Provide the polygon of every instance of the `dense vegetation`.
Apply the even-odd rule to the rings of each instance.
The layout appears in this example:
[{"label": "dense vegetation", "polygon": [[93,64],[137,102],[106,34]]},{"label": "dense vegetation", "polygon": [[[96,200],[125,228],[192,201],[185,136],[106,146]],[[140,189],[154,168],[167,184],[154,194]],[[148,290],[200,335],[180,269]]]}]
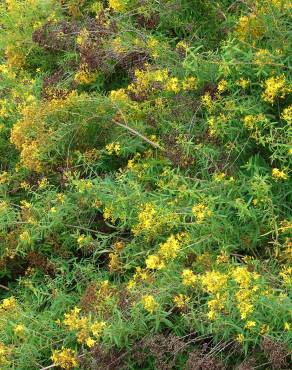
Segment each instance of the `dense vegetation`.
[{"label": "dense vegetation", "polygon": [[2,0],[0,6],[0,369],[30,370],[43,368],[84,369],[187,369],[191,370],[236,369],[288,369],[292,344],[291,319],[292,251],[291,172],[292,144],[291,65],[291,0],[108,0]]}]

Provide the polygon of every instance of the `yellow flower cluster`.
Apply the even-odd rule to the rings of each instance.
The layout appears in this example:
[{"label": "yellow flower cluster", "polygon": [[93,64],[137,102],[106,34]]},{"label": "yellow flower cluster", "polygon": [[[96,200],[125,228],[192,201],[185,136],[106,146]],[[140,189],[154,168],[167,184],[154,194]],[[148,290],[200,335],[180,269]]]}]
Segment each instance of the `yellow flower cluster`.
[{"label": "yellow flower cluster", "polygon": [[235,83],[243,89],[245,89],[250,85],[250,81],[247,79],[241,78]]},{"label": "yellow flower cluster", "polygon": [[154,91],[156,90],[154,86],[157,82],[161,84],[166,82],[168,78],[169,72],[167,69],[161,70],[159,69],[155,70],[151,70],[149,67],[145,70],[141,70],[137,69],[134,74],[135,78],[135,82],[129,85],[127,89],[131,92],[138,94],[144,94],[148,91]]},{"label": "yellow flower cluster", "polygon": [[256,285],[252,288],[252,281],[257,280],[259,276],[257,274],[249,272],[246,267],[236,267],[232,273],[233,278],[239,286],[239,289],[236,291],[235,296],[237,302],[237,306],[242,320],[246,319],[253,311],[254,309],[253,303],[254,299],[254,293],[259,289]]},{"label": "yellow flower cluster", "polygon": [[126,51],[126,48],[122,45],[122,41],[121,37],[115,37],[111,42],[111,46],[112,50],[116,53],[122,53]]},{"label": "yellow flower cluster", "polygon": [[184,269],[182,272],[182,281],[183,285],[188,286],[194,286],[198,279],[196,275],[195,275],[191,269]]},{"label": "yellow flower cluster", "polygon": [[54,113],[60,112],[60,109],[66,106],[70,111],[70,106],[77,101],[78,96],[75,90],[64,99],[54,98],[48,102],[47,101],[39,105],[34,102],[34,101],[29,104],[22,107],[21,112],[20,111],[22,118],[14,124],[13,128],[12,128],[10,140],[20,152],[21,165],[31,170],[38,172],[42,172],[42,167],[40,157],[41,152],[45,150],[49,135],[52,134],[51,128],[45,126],[46,117]]},{"label": "yellow flower cluster", "polygon": [[222,311],[225,307],[225,304],[227,296],[226,294],[217,293],[215,297],[212,299],[208,301],[208,308],[209,310],[207,315],[209,320],[214,320],[216,317],[218,312]]},{"label": "yellow flower cluster", "polygon": [[285,285],[291,285],[292,283],[292,267],[288,266],[282,269],[279,274],[281,278],[282,278]]},{"label": "yellow flower cluster", "polygon": [[25,326],[21,324],[19,324],[15,326],[13,330],[13,331],[17,337],[18,336],[19,338],[23,338],[25,334],[25,330],[26,330]]},{"label": "yellow flower cluster", "polygon": [[76,333],[78,343],[85,344],[89,347],[91,347],[95,344],[97,339],[101,336],[102,332],[106,325],[106,322],[95,322],[91,323],[90,319],[85,316],[80,316],[80,311],[81,311],[78,307],[74,307],[70,312],[65,314],[64,325],[71,331],[75,331]]},{"label": "yellow flower cluster", "polygon": [[171,235],[167,240],[165,243],[161,243],[157,255],[150,255],[146,260],[146,264],[147,268],[152,269],[157,269],[157,270],[161,269],[165,266],[167,261],[172,260],[177,257],[178,251],[179,253],[180,245],[179,236],[177,236]]},{"label": "yellow flower cluster", "polygon": [[254,321],[247,321],[245,325],[245,328],[250,330],[254,328],[256,326],[256,322]]},{"label": "yellow flower cluster", "polygon": [[239,39],[244,41],[245,40],[249,37],[252,39],[256,39],[262,36],[262,35],[264,31],[263,25],[261,19],[255,14],[253,13],[248,16],[244,16],[240,17],[240,18],[237,25],[236,31],[238,34]]},{"label": "yellow flower cluster", "polygon": [[162,69],[152,70],[148,65],[146,70],[135,70],[135,81],[131,84],[127,88],[129,92],[139,95],[144,96],[149,92],[154,92],[158,90],[163,90],[172,93],[176,94],[182,90],[195,90],[197,87],[197,79],[193,76],[189,76],[181,80],[176,77],[171,77],[168,69]]},{"label": "yellow flower cluster", "polygon": [[97,74],[98,73],[89,71],[88,67],[86,65],[82,65],[78,71],[76,73],[74,77],[75,82],[76,82],[79,84],[89,84],[95,81],[97,77]]},{"label": "yellow flower cluster", "polygon": [[91,180],[83,179],[79,179],[74,182],[74,184],[79,193],[83,193],[92,189],[93,188],[93,184]]},{"label": "yellow flower cluster", "polygon": [[5,343],[0,342],[0,366],[5,366],[6,369],[6,366],[9,366],[9,357],[11,353],[11,349],[3,344]]},{"label": "yellow flower cluster", "polygon": [[250,136],[258,142],[259,142],[264,139],[263,138],[263,134],[261,132],[261,127],[265,125],[268,121],[264,114],[260,114],[256,115],[246,115],[243,119],[244,127],[246,127],[250,132]]},{"label": "yellow flower cluster", "polygon": [[15,298],[16,297],[10,296],[12,297],[6,298],[4,299],[0,305],[0,313],[7,312],[9,312],[14,311],[17,307],[17,302]]},{"label": "yellow flower cluster", "polygon": [[225,289],[228,280],[228,276],[225,274],[221,273],[217,271],[209,271],[207,272],[201,276],[201,283],[204,289],[205,290],[209,293],[215,294]]},{"label": "yellow flower cluster", "polygon": [[284,98],[288,90],[286,86],[286,80],[284,75],[283,75],[275,77],[271,77],[264,82],[264,87],[265,89],[262,94],[262,98],[265,102],[269,103],[274,104],[276,97]]},{"label": "yellow flower cluster", "polygon": [[5,54],[6,58],[8,67],[11,68],[19,69],[23,67],[25,63],[25,58],[23,54],[18,50],[17,49],[14,45],[11,45],[6,48],[6,50]]},{"label": "yellow flower cluster", "polygon": [[213,177],[213,178],[215,182],[219,182],[223,181],[226,177],[226,174],[222,172],[218,172],[214,174]]},{"label": "yellow flower cluster", "polygon": [[192,209],[192,212],[194,215],[198,224],[202,223],[206,218],[211,216],[212,215],[212,211],[206,205],[202,203],[197,203],[199,204],[194,205]]},{"label": "yellow flower cluster", "polygon": [[290,105],[290,106],[284,109],[281,115],[281,118],[287,122],[287,123],[291,124],[292,122],[292,105]]},{"label": "yellow flower cluster", "polygon": [[159,305],[156,301],[154,297],[151,295],[146,295],[142,296],[141,302],[145,309],[146,310],[150,313],[152,314],[158,309]]},{"label": "yellow flower cluster", "polygon": [[136,236],[136,235],[140,234],[141,231],[150,231],[154,226],[156,222],[157,218],[157,211],[154,205],[150,203],[145,203],[141,211],[138,216],[138,220],[139,220],[138,224],[132,229],[133,234]]},{"label": "yellow flower cluster", "polygon": [[286,180],[288,179],[288,175],[283,171],[278,169],[279,168],[273,168],[272,171],[272,177],[277,180]]},{"label": "yellow flower cluster", "polygon": [[113,214],[113,208],[111,207],[105,207],[103,211],[103,217],[105,221],[110,221],[114,222],[115,220],[115,218]]},{"label": "yellow flower cluster", "polygon": [[110,272],[113,272],[119,270],[121,268],[120,257],[119,259],[119,254],[114,252],[110,252],[112,253],[109,253],[109,261],[108,265]]},{"label": "yellow flower cluster", "polygon": [[146,260],[145,262],[148,269],[155,269],[159,270],[165,267],[165,263],[161,258],[160,256],[156,255],[149,255]]},{"label": "yellow flower cluster", "polygon": [[136,271],[132,279],[128,282],[127,287],[127,288],[130,292],[136,285],[136,284],[138,281],[143,282],[147,281],[147,282],[151,281],[151,278],[148,271],[145,269],[140,268],[142,267],[138,267],[137,266]]},{"label": "yellow flower cluster", "polygon": [[165,91],[176,93],[178,93],[180,91],[179,82],[178,78],[174,77],[170,78],[165,82],[165,83],[164,87]]},{"label": "yellow flower cluster", "polygon": [[168,260],[174,259],[177,255],[178,252],[180,248],[180,243],[178,239],[173,235],[171,235],[167,240],[165,243],[160,244],[160,247],[158,253],[163,259]]},{"label": "yellow flower cluster", "polygon": [[9,179],[9,175],[8,172],[4,171],[1,173],[0,174],[0,185],[7,183],[8,179]]},{"label": "yellow flower cluster", "polygon": [[83,29],[82,29],[76,39],[77,44],[80,46],[84,45],[88,40],[89,36],[90,35],[88,30],[85,28]]},{"label": "yellow flower cluster", "polygon": [[57,366],[61,367],[62,369],[69,370],[74,368],[78,366],[77,355],[75,351],[71,349],[62,347],[62,349],[60,350],[54,350],[52,354],[51,359],[52,360],[54,365]]},{"label": "yellow flower cluster", "polygon": [[173,301],[175,306],[176,307],[180,309],[185,307],[189,302],[191,298],[183,294],[179,294],[173,297]]},{"label": "yellow flower cluster", "polygon": [[250,130],[257,130],[258,128],[258,124],[267,120],[263,114],[259,114],[257,115],[246,115],[243,120],[244,124],[245,127]]},{"label": "yellow flower cluster", "polygon": [[78,236],[77,241],[78,244],[80,248],[88,247],[88,246],[92,244],[93,241],[91,236],[90,235],[86,235],[82,234]]},{"label": "yellow flower cluster", "polygon": [[109,0],[108,3],[109,3],[109,7],[118,12],[124,12],[126,9],[126,5],[127,1],[125,0]]},{"label": "yellow flower cluster", "polygon": [[217,89],[219,93],[220,94],[224,92],[228,89],[228,82],[226,80],[223,80],[219,81],[217,88]]},{"label": "yellow flower cluster", "polygon": [[119,156],[121,151],[121,147],[119,142],[113,142],[111,143],[106,145],[106,147],[105,147],[109,155],[115,155]]},{"label": "yellow flower cluster", "polygon": [[213,103],[211,95],[208,92],[204,94],[201,99],[202,105],[207,108],[208,111],[211,111],[213,107]]},{"label": "yellow flower cluster", "polygon": [[130,100],[129,99],[128,95],[126,93],[125,89],[121,88],[121,89],[111,91],[109,96],[110,100],[114,103],[129,103]]},{"label": "yellow flower cluster", "polygon": [[243,334],[241,333],[236,336],[236,341],[241,344],[242,343],[243,343],[245,338]]},{"label": "yellow flower cluster", "polygon": [[9,203],[6,201],[0,201],[0,212],[6,212],[9,208]]}]

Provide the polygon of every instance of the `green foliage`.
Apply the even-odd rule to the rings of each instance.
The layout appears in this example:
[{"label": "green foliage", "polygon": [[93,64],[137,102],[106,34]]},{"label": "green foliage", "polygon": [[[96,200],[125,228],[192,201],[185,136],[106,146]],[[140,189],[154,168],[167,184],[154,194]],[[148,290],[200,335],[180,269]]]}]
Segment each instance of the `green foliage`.
[{"label": "green foliage", "polygon": [[233,1],[170,0],[166,1],[5,0],[0,6],[0,326],[0,368],[24,370],[53,366],[66,369],[105,369],[111,366],[118,369],[218,369],[242,366],[261,367],[264,362],[271,368],[286,368],[291,350],[291,224],[291,127],[290,2],[285,0]]}]

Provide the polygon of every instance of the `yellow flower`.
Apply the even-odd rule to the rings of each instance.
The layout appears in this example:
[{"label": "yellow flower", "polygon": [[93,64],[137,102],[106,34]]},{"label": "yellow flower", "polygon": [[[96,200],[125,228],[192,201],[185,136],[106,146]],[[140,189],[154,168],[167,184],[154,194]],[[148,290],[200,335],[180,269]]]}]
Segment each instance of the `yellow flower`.
[{"label": "yellow flower", "polygon": [[281,118],[287,122],[287,123],[291,124],[292,122],[292,105],[290,105],[290,106],[284,109],[281,115]]},{"label": "yellow flower", "polygon": [[77,238],[77,242],[80,248],[89,246],[92,242],[92,237],[89,235],[86,236],[82,234]]},{"label": "yellow flower", "polygon": [[279,97],[284,98],[287,90],[285,87],[286,82],[285,77],[284,75],[280,75],[282,76],[272,77],[266,80],[264,84],[265,88],[264,92],[262,94],[263,101],[273,104],[275,100],[275,98],[279,96]]},{"label": "yellow flower", "polygon": [[179,242],[174,235],[171,235],[167,240],[165,243],[160,244],[160,247],[158,253],[163,258],[167,260],[170,260],[175,258],[180,248],[180,244]]},{"label": "yellow flower", "polygon": [[292,284],[292,267],[288,266],[289,267],[283,267],[283,268],[279,274],[283,280],[283,281],[285,285],[289,285]]},{"label": "yellow flower", "polygon": [[226,253],[225,251],[221,251],[220,253],[221,254],[217,256],[216,259],[216,263],[220,264],[221,263],[227,263],[229,259],[229,257]]},{"label": "yellow flower", "polygon": [[188,286],[192,286],[196,283],[197,279],[196,275],[194,274],[192,270],[188,269],[184,269],[182,273],[182,281],[183,285]]},{"label": "yellow flower", "polygon": [[0,185],[5,184],[8,180],[9,177],[8,172],[4,171],[5,172],[0,173]]},{"label": "yellow flower", "polygon": [[192,209],[192,212],[194,215],[198,224],[202,223],[205,219],[206,218],[211,216],[212,215],[212,211],[205,205],[201,203],[197,203],[199,204],[194,205]]},{"label": "yellow flower", "polygon": [[114,103],[127,103],[129,102],[129,98],[124,89],[121,88],[121,89],[111,91],[109,96],[110,100]]},{"label": "yellow flower", "polygon": [[62,193],[58,193],[56,198],[58,202],[61,202],[59,203],[64,204],[65,200],[65,195]]},{"label": "yellow flower", "polygon": [[111,220],[113,221],[112,209],[109,207],[105,207],[103,211],[103,216],[104,220]]},{"label": "yellow flower", "polygon": [[8,365],[10,365],[9,359],[8,359],[11,353],[11,349],[3,344],[5,343],[0,342],[0,366],[5,366],[6,369],[6,366],[9,366],[9,368],[12,368]]},{"label": "yellow flower", "polygon": [[131,279],[127,284],[127,290],[130,291],[136,286],[136,283],[134,279]]},{"label": "yellow flower", "polygon": [[30,184],[28,183],[29,182],[23,181],[20,183],[20,187],[25,190],[29,190],[30,188]]},{"label": "yellow flower", "polygon": [[98,73],[89,71],[88,67],[84,65],[83,65],[79,68],[81,69],[77,71],[74,77],[74,80],[79,84],[89,84],[95,81],[97,77],[97,74]]},{"label": "yellow flower", "polygon": [[101,335],[103,331],[106,326],[106,322],[102,322],[104,321],[100,322],[94,322],[91,326],[91,331],[94,337],[99,338]]},{"label": "yellow flower", "polygon": [[127,1],[123,0],[109,0],[108,3],[109,3],[109,7],[116,11],[121,12],[125,11],[126,7],[126,5]]},{"label": "yellow flower", "polygon": [[150,231],[154,225],[156,221],[157,216],[157,212],[155,207],[154,205],[150,203],[146,203],[143,207],[142,211],[139,213],[138,217],[139,223],[132,230],[135,236],[137,236],[141,231],[145,231],[149,230]]},{"label": "yellow flower", "polygon": [[56,207],[51,207],[50,210],[51,213],[56,213],[57,211]]},{"label": "yellow flower", "polygon": [[286,331],[290,331],[291,329],[291,325],[287,322],[285,322],[284,325],[284,330]]},{"label": "yellow flower", "polygon": [[256,326],[256,322],[252,321],[247,321],[245,325],[246,330],[247,329],[251,329],[255,327]]},{"label": "yellow flower", "polygon": [[74,307],[69,313],[65,313],[64,318],[65,316],[63,323],[67,326],[70,331],[76,330],[80,328],[80,321],[79,314],[81,310],[77,307]]},{"label": "yellow flower", "polygon": [[226,174],[222,172],[218,172],[214,174],[213,177],[214,181],[219,182],[223,181],[225,179],[226,175]]},{"label": "yellow flower", "polygon": [[76,353],[74,350],[67,348],[62,347],[62,349],[53,351],[51,358],[55,366],[58,366],[66,370],[69,370],[75,368],[73,367],[77,367],[78,363]]},{"label": "yellow flower", "polygon": [[10,311],[14,310],[17,306],[17,302],[15,298],[16,297],[10,296],[12,297],[6,298],[4,299],[0,305],[0,310]]},{"label": "yellow flower", "polygon": [[43,189],[47,187],[48,183],[48,179],[44,177],[45,178],[43,178],[39,181],[38,182],[39,189]]},{"label": "yellow flower", "polygon": [[88,39],[89,35],[90,35],[88,30],[84,28],[85,29],[82,29],[76,39],[77,44],[80,46],[85,44]]},{"label": "yellow flower", "polygon": [[[122,41],[121,37],[117,37],[115,38],[111,41],[111,45],[112,49],[115,53],[122,53],[126,51],[125,47],[122,45]],[[121,89],[119,90],[123,90],[125,89]]]},{"label": "yellow flower", "polygon": [[260,329],[260,332],[261,334],[265,334],[269,332],[269,325],[265,324],[263,324]]},{"label": "yellow flower", "polygon": [[118,156],[119,156],[121,150],[121,146],[120,146],[119,142],[112,142],[114,143],[107,144],[106,147],[105,147],[109,155],[113,155],[114,154]]},{"label": "yellow flower", "polygon": [[96,342],[93,338],[89,337],[86,339],[86,345],[90,348],[94,346]]},{"label": "yellow flower", "polygon": [[19,325],[16,325],[13,329],[14,332],[17,336],[22,337],[23,337],[23,336],[25,332],[25,326],[21,324],[17,324]]},{"label": "yellow flower", "polygon": [[182,86],[183,90],[195,90],[197,87],[197,79],[195,77],[191,76],[186,78],[185,78],[182,83]]},{"label": "yellow flower", "polygon": [[145,262],[148,269],[155,269],[159,270],[165,267],[165,263],[163,262],[159,256],[155,255],[149,255],[146,260]]},{"label": "yellow flower", "polygon": [[235,281],[239,284],[241,288],[248,288],[252,278],[251,274],[247,269],[246,267],[237,267],[233,270],[232,275]]},{"label": "yellow flower", "polygon": [[236,84],[242,88],[242,89],[246,89],[249,86],[250,82],[249,80],[242,78],[240,78],[239,81],[238,80]]},{"label": "yellow flower", "polygon": [[228,276],[224,274],[217,271],[209,271],[202,275],[201,277],[201,281],[202,285],[207,292],[212,293],[216,293],[223,289],[225,289],[227,281],[228,281]]},{"label": "yellow flower", "polygon": [[0,212],[4,211],[2,212],[4,212],[8,210],[9,208],[9,203],[6,201],[0,201]]},{"label": "yellow flower", "polygon": [[120,269],[121,267],[119,256],[117,253],[109,253],[109,261],[108,265],[110,272],[116,271]]},{"label": "yellow flower", "polygon": [[243,343],[244,339],[245,339],[243,334],[238,334],[236,338],[236,341],[239,343]]},{"label": "yellow flower", "polygon": [[260,114],[256,115],[247,115],[243,118],[244,126],[249,130],[257,130],[261,122],[266,122],[267,120],[264,114]]},{"label": "yellow flower", "polygon": [[228,87],[228,82],[225,80],[221,80],[218,84],[218,85],[217,89],[220,94],[226,91]]},{"label": "yellow flower", "polygon": [[155,299],[152,295],[144,295],[141,300],[142,303],[144,307],[148,312],[152,314],[156,311],[159,306]]},{"label": "yellow flower", "polygon": [[30,244],[32,241],[30,235],[28,231],[23,231],[19,236],[20,241],[25,242],[23,243]]},{"label": "yellow flower", "polygon": [[166,81],[165,86],[164,85],[166,91],[171,92],[178,93],[180,91],[179,82],[178,78],[174,77],[172,78],[170,78]]},{"label": "yellow flower", "polygon": [[254,39],[259,37],[261,36],[263,32],[263,28],[262,23],[260,18],[258,18],[256,14],[252,13],[248,16],[244,16],[240,17],[237,26],[236,30],[240,40],[245,40],[248,36]]},{"label": "yellow flower", "polygon": [[205,94],[201,99],[203,106],[204,106],[209,110],[211,110],[213,106],[213,102],[210,94],[209,93],[205,93]]},{"label": "yellow flower", "polygon": [[288,179],[288,175],[283,171],[282,171],[277,168],[273,168],[272,171],[272,177],[277,180],[284,180]]},{"label": "yellow flower", "polygon": [[119,252],[123,250],[125,246],[125,243],[122,241],[118,241],[114,243],[113,248],[116,252]]},{"label": "yellow flower", "polygon": [[183,294],[179,294],[175,296],[174,296],[173,300],[174,304],[177,308],[182,308],[186,306],[186,304],[190,301],[190,297],[187,296]]}]

